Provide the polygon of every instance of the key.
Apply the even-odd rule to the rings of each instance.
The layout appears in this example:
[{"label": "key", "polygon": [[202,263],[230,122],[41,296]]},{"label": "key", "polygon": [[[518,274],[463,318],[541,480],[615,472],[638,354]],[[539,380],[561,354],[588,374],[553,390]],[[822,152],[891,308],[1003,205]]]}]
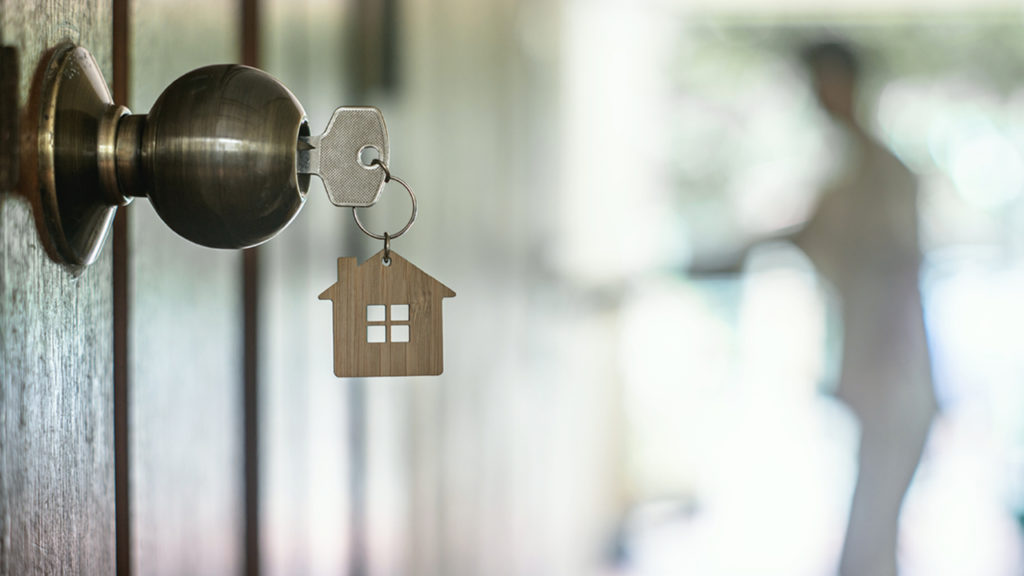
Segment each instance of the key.
[{"label": "key", "polygon": [[298,174],[317,175],[322,181],[330,200],[334,205],[344,207],[363,207],[370,206],[377,202],[385,184],[386,173],[382,166],[366,161],[368,151],[375,152],[377,160],[386,166],[388,161],[388,142],[387,129],[381,111],[374,107],[339,107],[333,114],[324,132],[316,136],[300,136],[296,156]]}]

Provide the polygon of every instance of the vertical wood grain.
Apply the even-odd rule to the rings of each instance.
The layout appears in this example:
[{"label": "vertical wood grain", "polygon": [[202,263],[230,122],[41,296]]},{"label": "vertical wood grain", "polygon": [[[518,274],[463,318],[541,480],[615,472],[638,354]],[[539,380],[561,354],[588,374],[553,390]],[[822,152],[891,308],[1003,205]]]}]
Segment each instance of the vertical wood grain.
[{"label": "vertical wood grain", "polygon": [[[390,263],[383,264],[384,250],[357,266],[355,258],[338,258],[338,281],[320,295],[320,300],[332,300],[333,309],[334,359],[335,373],[338,377],[362,377],[440,375],[443,371],[443,299],[454,297],[454,292],[394,252],[390,253]],[[369,343],[367,335],[367,309],[368,305],[384,305],[387,321],[375,323],[385,328],[385,342]],[[408,305],[408,320],[398,323],[409,327],[409,342],[392,342],[390,333],[392,325],[390,305]]]},{"label": "vertical wood grain", "polygon": [[[114,492],[111,249],[106,245],[97,262],[76,278],[48,258],[41,245],[28,200],[8,187],[0,191],[0,476],[0,575],[71,574],[108,574],[114,572]],[[21,106],[26,102],[30,82],[44,52],[65,37],[88,47],[108,79],[111,73],[110,0],[55,1],[31,3],[2,0],[0,4],[0,41],[18,48],[20,75],[18,92]]]}]

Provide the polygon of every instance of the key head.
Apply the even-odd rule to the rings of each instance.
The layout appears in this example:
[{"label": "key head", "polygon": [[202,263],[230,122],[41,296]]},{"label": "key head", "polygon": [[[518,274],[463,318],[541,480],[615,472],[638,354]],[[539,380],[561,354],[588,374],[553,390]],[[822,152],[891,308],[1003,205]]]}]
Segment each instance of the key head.
[{"label": "key head", "polygon": [[319,166],[317,172],[323,183],[330,201],[337,206],[350,207],[365,207],[376,203],[385,185],[385,171],[379,166],[364,160],[364,149],[370,148],[375,149],[377,159],[387,165],[389,152],[387,130],[381,111],[374,107],[341,107],[335,111],[319,141]]}]

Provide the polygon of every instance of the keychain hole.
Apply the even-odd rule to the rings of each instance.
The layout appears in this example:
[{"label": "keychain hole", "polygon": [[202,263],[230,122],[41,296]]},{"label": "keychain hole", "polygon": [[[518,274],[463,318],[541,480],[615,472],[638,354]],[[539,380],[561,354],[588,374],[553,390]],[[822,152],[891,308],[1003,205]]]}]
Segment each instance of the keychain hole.
[{"label": "keychain hole", "polygon": [[374,163],[381,160],[381,155],[380,151],[376,146],[370,145],[365,145],[358,152],[358,161],[361,166],[367,169],[371,169],[374,168]]},{"label": "keychain hole", "polygon": [[392,261],[390,258],[386,257],[382,257],[382,264],[386,267],[390,267]]}]

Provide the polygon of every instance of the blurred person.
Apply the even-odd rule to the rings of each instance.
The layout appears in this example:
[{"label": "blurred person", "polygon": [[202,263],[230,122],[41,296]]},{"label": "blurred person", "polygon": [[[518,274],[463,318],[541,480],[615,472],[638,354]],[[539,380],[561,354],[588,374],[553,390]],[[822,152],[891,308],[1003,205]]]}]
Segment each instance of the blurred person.
[{"label": "blurred person", "polygon": [[871,137],[858,121],[855,112],[860,63],[851,47],[837,41],[809,45],[802,53],[820,104],[840,129],[846,148],[836,179],[825,190],[812,218],[793,239],[836,290],[840,299],[843,330],[842,362],[838,393],[858,417],[861,427],[858,474],[840,566],[840,576],[895,576],[900,506],[920,458],[936,408],[919,285],[921,254],[918,242],[917,179],[892,153]]},{"label": "blurred person", "polygon": [[896,576],[897,538],[901,505],[919,461],[936,408],[919,285],[920,250],[918,242],[916,176],[863,128],[856,116],[860,62],[853,49],[841,42],[830,41],[812,44],[802,51],[819,104],[837,126],[842,143],[837,173],[823,191],[819,203],[802,229],[787,237],[805,252],[821,275],[830,283],[839,297],[843,329],[841,374],[837,393],[860,421],[859,469],[840,564],[840,576]]}]

